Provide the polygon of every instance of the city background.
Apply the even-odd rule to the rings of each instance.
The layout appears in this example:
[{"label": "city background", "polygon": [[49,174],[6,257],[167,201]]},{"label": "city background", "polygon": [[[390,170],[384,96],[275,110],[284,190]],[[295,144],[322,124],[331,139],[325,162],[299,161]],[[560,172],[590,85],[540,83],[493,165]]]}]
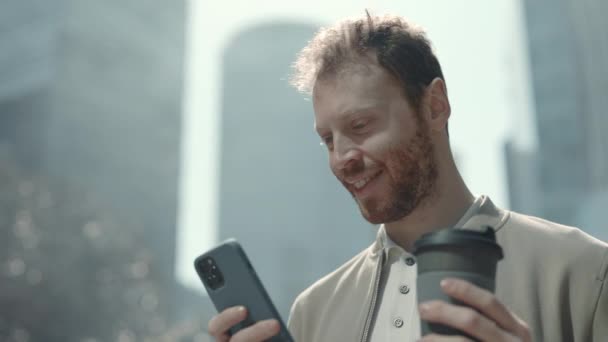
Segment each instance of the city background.
[{"label": "city background", "polygon": [[579,227],[602,240],[608,240],[608,228],[599,214],[608,207],[608,116],[608,26],[601,17],[608,12],[608,3],[601,0],[398,1],[300,2],[263,1],[214,3],[198,1],[7,0],[0,5],[0,341],[212,341],[204,330],[215,311],[192,267],[193,258],[230,236],[242,243],[285,321],[294,297],[318,278],[334,269],[371,243],[377,230],[362,219],[354,203],[329,172],[326,155],[314,132],[310,99],[291,88],[287,82],[294,57],[319,27],[349,15],[362,15],[367,7],[375,14],[392,13],[407,17],[426,29],[444,69],[452,105],[450,136],[460,170],[475,194],[488,194],[499,206]]}]

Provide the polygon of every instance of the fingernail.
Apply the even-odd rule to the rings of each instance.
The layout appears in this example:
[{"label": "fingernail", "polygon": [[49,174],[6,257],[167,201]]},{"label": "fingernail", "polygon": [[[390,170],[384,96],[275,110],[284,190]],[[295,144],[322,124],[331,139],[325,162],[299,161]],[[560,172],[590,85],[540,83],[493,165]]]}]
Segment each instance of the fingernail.
[{"label": "fingernail", "polygon": [[238,306],[236,310],[237,310],[238,313],[244,312],[246,308],[243,306]]},{"label": "fingernail", "polygon": [[450,279],[444,279],[442,280],[441,280],[440,284],[442,288],[447,289],[451,288],[453,284],[453,281]]},{"label": "fingernail", "polygon": [[430,305],[427,303],[423,303],[419,305],[419,311],[422,313],[424,313],[430,310]]}]

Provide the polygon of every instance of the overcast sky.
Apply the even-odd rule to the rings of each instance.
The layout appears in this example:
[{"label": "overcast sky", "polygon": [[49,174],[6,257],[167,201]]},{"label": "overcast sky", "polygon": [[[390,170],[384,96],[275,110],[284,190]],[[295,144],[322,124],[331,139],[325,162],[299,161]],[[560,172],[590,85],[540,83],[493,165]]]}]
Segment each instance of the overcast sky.
[{"label": "overcast sky", "polygon": [[462,174],[474,194],[489,194],[497,205],[508,207],[503,145],[508,137],[514,137],[518,145],[527,148],[534,146],[534,130],[531,124],[530,90],[525,37],[520,1],[502,0],[349,1],[306,0],[302,1],[268,0],[216,1],[191,0],[187,42],[183,132],[182,169],[176,263],[177,277],[187,285],[202,290],[202,285],[193,271],[192,262],[195,257],[217,243],[217,174],[219,130],[219,102],[220,56],[229,39],[237,33],[253,25],[286,20],[323,25],[347,16],[362,15],[366,7],[376,14],[392,13],[404,16],[425,28],[436,50],[446,78],[452,109],[450,124],[451,144],[458,157]]}]

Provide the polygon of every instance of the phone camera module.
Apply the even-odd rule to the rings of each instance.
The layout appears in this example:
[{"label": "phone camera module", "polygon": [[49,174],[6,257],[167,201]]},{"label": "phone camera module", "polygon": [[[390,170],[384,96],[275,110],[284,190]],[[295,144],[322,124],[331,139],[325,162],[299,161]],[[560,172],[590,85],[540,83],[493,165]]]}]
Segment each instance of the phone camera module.
[{"label": "phone camera module", "polygon": [[213,259],[208,257],[203,259],[200,265],[200,268],[202,272],[202,276],[203,280],[210,289],[215,290],[223,286],[224,282],[223,276],[217,265]]}]

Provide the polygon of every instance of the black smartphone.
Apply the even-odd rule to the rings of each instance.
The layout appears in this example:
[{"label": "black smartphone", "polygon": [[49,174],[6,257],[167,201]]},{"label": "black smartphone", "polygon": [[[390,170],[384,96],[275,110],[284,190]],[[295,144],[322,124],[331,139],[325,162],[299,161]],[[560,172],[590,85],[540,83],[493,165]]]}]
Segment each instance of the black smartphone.
[{"label": "black smartphone", "polygon": [[248,313],[247,318],[230,329],[230,335],[261,320],[270,319],[278,319],[280,326],[280,333],[266,341],[277,342],[293,342],[293,339],[257,275],[242,247],[235,239],[229,239],[195,259],[194,266],[218,312],[233,306],[246,306]]}]

